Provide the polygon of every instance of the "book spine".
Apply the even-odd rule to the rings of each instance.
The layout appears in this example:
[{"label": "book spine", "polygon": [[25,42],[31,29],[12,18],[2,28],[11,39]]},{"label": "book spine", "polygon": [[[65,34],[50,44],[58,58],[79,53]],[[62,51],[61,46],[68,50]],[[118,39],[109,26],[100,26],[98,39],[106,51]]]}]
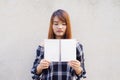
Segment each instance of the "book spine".
[{"label": "book spine", "polygon": [[61,40],[59,38],[59,62],[61,62]]}]

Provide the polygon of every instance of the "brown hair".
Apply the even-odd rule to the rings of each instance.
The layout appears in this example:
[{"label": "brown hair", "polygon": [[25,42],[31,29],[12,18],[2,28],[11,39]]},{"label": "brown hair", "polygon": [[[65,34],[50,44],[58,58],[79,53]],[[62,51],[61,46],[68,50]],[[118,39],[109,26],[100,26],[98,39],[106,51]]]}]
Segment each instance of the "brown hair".
[{"label": "brown hair", "polygon": [[50,21],[50,23],[48,35],[48,39],[55,39],[55,34],[54,34],[52,26],[53,26],[53,21],[55,16],[57,16],[61,21],[65,22],[67,27],[66,30],[65,34],[64,35],[64,39],[71,39],[72,37],[71,28],[70,19],[68,13],[66,11],[59,9],[55,11],[52,15]]}]

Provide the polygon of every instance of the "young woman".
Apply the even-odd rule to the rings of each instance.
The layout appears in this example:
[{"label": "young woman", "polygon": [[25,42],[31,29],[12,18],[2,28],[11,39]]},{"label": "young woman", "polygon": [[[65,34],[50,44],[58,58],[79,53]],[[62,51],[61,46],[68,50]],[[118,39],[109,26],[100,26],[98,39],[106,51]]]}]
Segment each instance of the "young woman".
[{"label": "young woman", "polygon": [[[75,78],[76,80],[80,80],[82,77],[85,78],[86,70],[85,72],[84,61],[84,56],[83,49],[82,45],[78,42],[76,44],[76,60],[72,60],[67,62],[51,62],[47,60],[44,59],[44,46],[43,46],[44,44],[39,45],[37,50],[36,53],[36,58],[33,64],[33,66],[31,72],[33,74],[32,78],[34,79],[32,80],[73,80]],[[72,37],[71,32],[71,28],[69,16],[67,12],[63,10],[60,9],[56,11],[52,14],[50,21],[50,25],[48,35],[48,39],[71,39]],[[65,53],[68,54],[69,56],[69,53]]]}]

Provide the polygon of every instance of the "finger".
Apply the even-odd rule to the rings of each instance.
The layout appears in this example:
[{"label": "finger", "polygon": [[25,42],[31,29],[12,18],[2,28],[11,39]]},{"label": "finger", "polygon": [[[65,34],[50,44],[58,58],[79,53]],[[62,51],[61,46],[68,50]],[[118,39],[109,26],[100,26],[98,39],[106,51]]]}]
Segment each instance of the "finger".
[{"label": "finger", "polygon": [[46,63],[50,64],[50,62],[44,59],[43,60],[42,59],[40,63]]},{"label": "finger", "polygon": [[45,59],[44,60],[44,61],[49,62],[51,62]]},{"label": "finger", "polygon": [[69,62],[75,62],[80,63],[80,61],[76,60],[72,60]]},{"label": "finger", "polygon": [[80,63],[78,62],[71,62],[72,65],[76,65],[80,66]]},{"label": "finger", "polygon": [[81,67],[77,64],[71,64],[72,67]]},{"label": "finger", "polygon": [[71,64],[72,63],[68,62],[68,65],[71,66]]},{"label": "finger", "polygon": [[70,66],[73,68],[79,68],[80,66],[81,65],[77,64],[70,63]]},{"label": "finger", "polygon": [[43,69],[45,69],[49,67],[49,65],[43,65]]},{"label": "finger", "polygon": [[49,62],[51,61],[45,60],[42,62],[49,64],[51,63]]},{"label": "finger", "polygon": [[69,66],[73,68],[76,68],[77,66],[71,63],[68,63]]},{"label": "finger", "polygon": [[68,64],[71,65],[71,64],[74,65],[79,65],[81,63],[74,61],[69,61]]},{"label": "finger", "polygon": [[41,64],[41,67],[44,68],[48,65]]},{"label": "finger", "polygon": [[48,65],[50,63],[43,61],[39,64],[44,65]]},{"label": "finger", "polygon": [[42,63],[44,62],[44,59],[43,59],[39,62]]},{"label": "finger", "polygon": [[43,61],[45,62],[41,62],[41,64],[48,64],[50,63]]},{"label": "finger", "polygon": [[47,63],[43,63],[42,65],[45,66],[49,66],[51,64]]}]

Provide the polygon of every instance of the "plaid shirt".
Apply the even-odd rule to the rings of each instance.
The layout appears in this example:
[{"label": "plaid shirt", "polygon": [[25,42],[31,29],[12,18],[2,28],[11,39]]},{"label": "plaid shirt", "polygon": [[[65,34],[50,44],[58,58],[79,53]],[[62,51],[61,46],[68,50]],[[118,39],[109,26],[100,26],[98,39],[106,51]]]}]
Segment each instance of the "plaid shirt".
[{"label": "plaid shirt", "polygon": [[40,60],[44,58],[44,47],[40,46],[38,46],[38,48],[36,52],[36,58],[33,64],[33,66],[31,72],[33,74],[32,78],[34,79],[32,80],[74,80],[72,79],[80,80],[81,77],[86,78],[85,74],[86,74],[85,68],[84,65],[84,57],[83,48],[82,46],[78,41],[76,49],[76,59],[81,62],[81,66],[83,69],[82,73],[79,75],[77,75],[73,69],[73,68],[70,67],[67,63],[68,62],[51,62],[51,63],[48,69],[41,70],[43,71],[39,74],[36,73],[36,69],[38,65],[39,63],[40,65]]}]

